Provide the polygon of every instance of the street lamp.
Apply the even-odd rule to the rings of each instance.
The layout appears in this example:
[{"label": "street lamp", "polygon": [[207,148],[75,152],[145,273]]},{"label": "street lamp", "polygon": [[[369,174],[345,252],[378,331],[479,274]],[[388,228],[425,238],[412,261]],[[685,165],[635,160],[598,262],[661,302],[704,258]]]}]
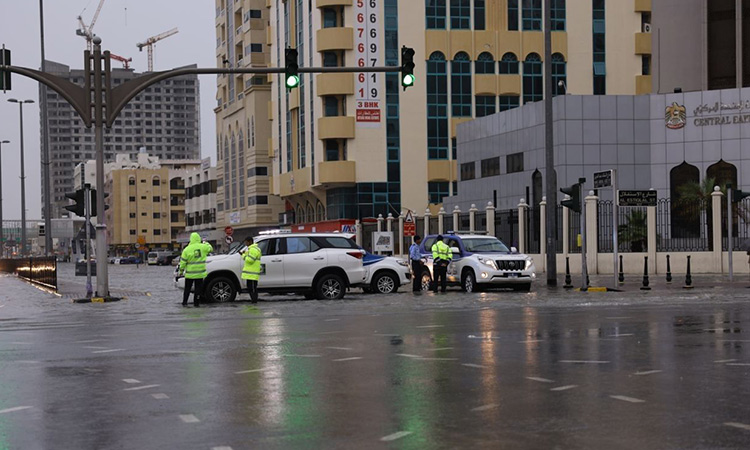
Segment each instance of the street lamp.
[{"label": "street lamp", "polygon": [[[0,143],[0,245],[4,246],[3,237],[3,223],[2,212],[3,214],[2,207],[2,162],[1,158],[2,150],[2,144],[8,144],[11,142],[8,140],[2,140]],[[4,256],[5,254],[4,249],[0,249],[0,255]]]},{"label": "street lamp", "polygon": [[34,103],[34,101],[29,99],[25,100],[8,99],[9,102],[19,104],[20,124],[20,141],[21,183],[21,256],[28,256],[26,230],[26,216],[25,193],[25,178],[24,155],[23,123],[23,105],[26,104]]}]

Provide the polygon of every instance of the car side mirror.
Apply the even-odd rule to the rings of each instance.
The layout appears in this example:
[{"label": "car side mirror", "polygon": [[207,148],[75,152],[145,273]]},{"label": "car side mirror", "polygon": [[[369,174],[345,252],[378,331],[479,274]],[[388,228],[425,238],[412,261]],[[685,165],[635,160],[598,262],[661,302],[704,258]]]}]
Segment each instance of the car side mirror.
[{"label": "car side mirror", "polygon": [[514,253],[518,253],[518,249],[515,247],[511,247],[510,250],[510,252],[516,254]]}]

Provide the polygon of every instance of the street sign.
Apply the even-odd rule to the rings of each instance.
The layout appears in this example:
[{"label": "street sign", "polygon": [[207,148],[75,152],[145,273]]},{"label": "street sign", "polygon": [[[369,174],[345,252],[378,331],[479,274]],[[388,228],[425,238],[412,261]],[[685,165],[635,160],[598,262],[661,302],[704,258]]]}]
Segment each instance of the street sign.
[{"label": "street sign", "polygon": [[226,235],[228,236],[232,236],[234,231],[232,227],[230,226],[226,226],[224,230]]},{"label": "street sign", "polygon": [[416,226],[411,210],[408,210],[404,220],[403,228],[404,236],[416,236]]},{"label": "street sign", "polygon": [[596,172],[594,174],[594,188],[597,189],[607,187],[612,187],[612,170],[606,170],[608,171]]},{"label": "street sign", "polygon": [[619,206],[632,207],[637,207],[650,206],[655,207],[657,204],[657,192],[654,190],[643,190],[639,191],[633,190],[618,190],[618,200]]},{"label": "street sign", "polygon": [[393,232],[372,232],[372,248],[373,252],[393,252]]},{"label": "street sign", "polygon": [[227,235],[226,237],[225,235],[225,242],[228,244],[230,244],[234,242],[233,237],[231,235]]}]

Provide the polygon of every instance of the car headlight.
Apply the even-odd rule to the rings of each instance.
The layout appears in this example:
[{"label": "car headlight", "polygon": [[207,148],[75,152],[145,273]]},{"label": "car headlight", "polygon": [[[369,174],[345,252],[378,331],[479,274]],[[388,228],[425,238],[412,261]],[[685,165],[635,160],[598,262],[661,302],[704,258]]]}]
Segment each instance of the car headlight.
[{"label": "car headlight", "polygon": [[488,259],[480,257],[477,259],[482,263],[490,267],[494,270],[498,270],[495,261],[491,259]]},{"label": "car headlight", "polygon": [[402,260],[398,259],[400,260],[397,260],[398,264],[405,267],[409,267],[409,265],[406,261]]}]

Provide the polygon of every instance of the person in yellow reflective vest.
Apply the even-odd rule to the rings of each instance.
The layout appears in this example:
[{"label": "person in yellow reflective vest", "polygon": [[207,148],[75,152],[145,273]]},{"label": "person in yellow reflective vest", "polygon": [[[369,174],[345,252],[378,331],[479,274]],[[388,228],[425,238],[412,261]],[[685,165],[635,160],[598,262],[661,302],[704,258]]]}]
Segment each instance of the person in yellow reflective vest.
[{"label": "person in yellow reflective vest", "polygon": [[452,252],[449,246],[443,242],[443,235],[438,235],[435,242],[431,248],[433,259],[434,283],[433,291],[436,293],[438,290],[438,283],[440,283],[441,292],[446,292],[446,286],[447,282],[446,278],[448,265],[449,265],[452,259]]},{"label": "person in yellow reflective vest", "polygon": [[179,273],[185,275],[185,285],[183,295],[183,306],[187,306],[188,301],[191,289],[194,287],[194,306],[199,308],[201,299],[203,292],[203,281],[206,277],[206,259],[209,253],[213,252],[213,248],[210,244],[201,242],[201,237],[198,233],[192,232],[190,238],[190,244],[186,246],[181,255],[179,266]]},{"label": "person in yellow reflective vest", "polygon": [[244,262],[241,278],[246,280],[247,288],[251,297],[252,303],[257,303],[258,299],[258,294],[257,287],[261,271],[261,251],[258,245],[254,241],[252,237],[247,237],[244,242],[247,248],[242,254],[242,258]]}]

